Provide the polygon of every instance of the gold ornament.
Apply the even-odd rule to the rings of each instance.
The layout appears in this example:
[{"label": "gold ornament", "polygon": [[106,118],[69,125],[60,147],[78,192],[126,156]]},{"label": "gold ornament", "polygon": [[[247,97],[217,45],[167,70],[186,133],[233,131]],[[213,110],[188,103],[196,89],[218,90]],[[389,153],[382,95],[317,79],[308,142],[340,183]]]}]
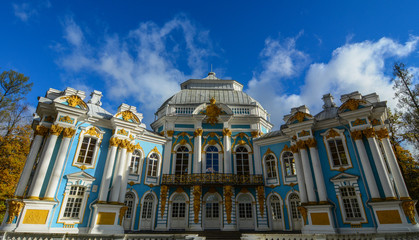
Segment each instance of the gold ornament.
[{"label": "gold ornament", "polygon": [[300,137],[310,136],[310,131],[302,130],[304,131],[302,131],[299,133],[298,134],[299,138]]},{"label": "gold ornament", "polygon": [[112,147],[117,146],[118,146],[121,140],[115,137],[111,138],[109,142],[110,146],[114,146]]},{"label": "gold ornament", "polygon": [[224,187],[225,204],[227,219],[227,221],[230,225],[231,221],[232,203],[233,190],[232,192],[232,186],[227,185],[227,186]]},{"label": "gold ornament", "polygon": [[342,104],[340,108],[339,109],[340,111],[347,110],[352,111],[358,109],[360,104],[366,104],[366,101],[358,99],[349,99],[349,100]]},{"label": "gold ornament", "polygon": [[317,143],[315,139],[313,138],[311,138],[307,140],[306,139],[305,143],[309,148],[313,148],[316,147]]},{"label": "gold ornament", "polygon": [[340,135],[336,130],[332,129],[331,128],[326,136],[326,139],[331,138],[339,137]]},{"label": "gold ornament", "polygon": [[240,145],[246,145],[246,141],[242,140],[239,140],[238,143]]},{"label": "gold ornament", "polygon": [[46,127],[39,125],[37,127],[36,125],[35,134],[35,135],[46,136],[48,132],[49,129]]},{"label": "gold ornament", "polygon": [[312,118],[312,115],[308,114],[309,113],[300,112],[296,112],[289,120],[289,121],[287,122],[292,123],[296,120],[300,123],[301,122],[303,122],[305,118]]},{"label": "gold ornament", "polygon": [[161,198],[161,217],[165,216],[164,215],[164,213],[166,205],[166,200],[168,191],[168,187],[166,185],[162,185],[160,189],[161,189],[160,200]]},{"label": "gold ornament", "polygon": [[416,224],[415,215],[415,209],[414,211],[415,206],[415,202],[413,201],[406,201],[402,203],[402,207],[405,214],[409,219],[412,224],[414,225]]},{"label": "gold ornament", "polygon": [[222,111],[222,109],[218,107],[215,103],[217,102],[213,96],[210,101],[210,105],[207,106],[206,109],[205,115],[208,117],[207,122],[208,123],[212,124],[210,125],[216,125],[214,124],[218,123],[218,116],[221,115]]},{"label": "gold ornament", "polygon": [[364,130],[363,129],[363,134],[368,138],[373,138],[375,136],[375,132],[373,128],[368,128]]},{"label": "gold ornament", "polygon": [[18,217],[23,208],[25,204],[24,202],[13,200],[12,199],[9,203],[9,207],[8,211],[9,217],[7,223],[8,224],[12,224],[13,222],[14,217]]},{"label": "gold ornament", "polygon": [[71,96],[66,96],[61,98],[61,99],[66,100],[67,100],[68,105],[71,107],[75,107],[79,105],[84,106],[82,107],[87,108],[87,106],[85,102],[78,96],[77,95],[73,95]]},{"label": "gold ornament", "polygon": [[119,145],[121,148],[125,148],[126,149],[130,143],[128,140],[121,140],[119,144]]},{"label": "gold ornament", "polygon": [[184,139],[180,140],[179,144],[182,145],[186,145],[187,143],[188,142]]},{"label": "gold ornament", "polygon": [[75,129],[71,128],[65,128],[63,132],[63,137],[66,138],[72,138],[74,135],[76,131]]},{"label": "gold ornament", "polygon": [[174,135],[174,131],[173,130],[169,130],[167,131],[166,132],[168,137],[172,137]]},{"label": "gold ornament", "polygon": [[376,134],[379,139],[388,138],[389,138],[389,133],[387,129],[385,128],[381,128],[381,129],[376,131]]},{"label": "gold ornament", "polygon": [[301,206],[299,206],[298,209],[300,212],[302,216],[304,221],[304,225],[306,225],[307,217],[307,209],[305,207]]},{"label": "gold ornament", "polygon": [[367,124],[367,123],[366,119],[358,119],[360,118],[356,119],[356,120],[352,122],[352,126],[356,127],[355,126],[363,125]]},{"label": "gold ornament", "polygon": [[194,205],[193,209],[194,211],[194,223],[198,223],[199,221],[200,202],[200,200],[202,191],[201,190],[201,186],[197,185],[193,187]]},{"label": "gold ornament", "polygon": [[128,136],[128,132],[124,129],[119,129],[117,132],[118,135]]},{"label": "gold ornament", "polygon": [[60,116],[59,119],[60,123],[61,122],[72,124],[74,123],[74,119],[72,119],[68,116]]},{"label": "gold ornament", "polygon": [[203,133],[203,129],[201,128],[199,128],[195,130],[194,133],[194,137],[201,136],[202,136]]},{"label": "gold ornament", "polygon": [[46,122],[53,123],[54,122],[54,118],[52,116],[48,116],[44,118],[45,123]]},{"label": "gold ornament", "polygon": [[54,135],[59,136],[63,130],[63,127],[62,127],[58,125],[52,125],[50,130],[50,134]]},{"label": "gold ornament", "polygon": [[351,132],[351,137],[355,140],[362,140],[363,134],[362,136],[362,131],[360,130],[356,130]]},{"label": "gold ornament", "polygon": [[262,217],[263,217],[264,209],[264,203],[265,199],[264,186],[258,186],[257,189],[257,193],[259,204],[260,210],[259,208]]},{"label": "gold ornament", "polygon": [[381,124],[380,120],[376,119],[373,119],[371,122],[372,125],[375,126],[381,125]]},{"label": "gold ornament", "polygon": [[306,143],[303,141],[301,140],[297,142],[297,145],[298,149],[306,149]]},{"label": "gold ornament", "polygon": [[86,132],[86,134],[93,136],[95,136],[99,138],[100,136],[99,130],[95,127],[93,127],[89,128]]},{"label": "gold ornament", "polygon": [[226,128],[224,128],[223,131],[223,136],[226,136],[231,137],[232,132],[231,131],[230,129]]},{"label": "gold ornament", "polygon": [[124,217],[125,213],[128,209],[128,208],[127,206],[123,206],[120,210],[119,217],[119,225],[122,225],[122,221]]},{"label": "gold ornament", "polygon": [[132,153],[134,151],[135,147],[135,145],[129,143],[127,146],[127,152]]},{"label": "gold ornament", "polygon": [[292,145],[291,147],[291,151],[294,153],[298,153],[298,146],[296,145]]}]

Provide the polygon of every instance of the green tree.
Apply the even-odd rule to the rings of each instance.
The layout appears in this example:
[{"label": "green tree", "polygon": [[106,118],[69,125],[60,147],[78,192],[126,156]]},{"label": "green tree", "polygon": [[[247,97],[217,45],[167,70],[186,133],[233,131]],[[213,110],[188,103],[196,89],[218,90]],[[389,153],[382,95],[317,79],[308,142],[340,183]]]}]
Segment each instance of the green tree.
[{"label": "green tree", "polygon": [[400,108],[395,112],[401,116],[401,121],[404,123],[400,125],[400,135],[402,138],[402,140],[407,140],[411,144],[417,149],[419,148],[419,84],[413,84],[413,75],[409,73],[408,69],[406,67],[403,63],[395,63],[393,68],[394,82],[395,97],[398,101],[397,107]]}]

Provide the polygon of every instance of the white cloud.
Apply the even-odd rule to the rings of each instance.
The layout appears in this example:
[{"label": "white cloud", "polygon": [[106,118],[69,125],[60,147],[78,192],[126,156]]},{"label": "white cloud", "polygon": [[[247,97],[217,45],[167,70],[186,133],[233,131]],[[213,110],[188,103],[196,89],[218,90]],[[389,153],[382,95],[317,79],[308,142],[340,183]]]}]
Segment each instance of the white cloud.
[{"label": "white cloud", "polygon": [[[291,95],[283,92],[278,92],[271,88],[283,88],[284,78],[293,75],[282,74],[278,74],[277,77],[271,77],[276,72],[271,69],[286,68],[285,72],[297,67],[295,59],[305,54],[303,53],[296,55],[290,54],[294,52],[299,52],[294,45],[287,51],[281,51],[271,56],[266,56],[266,63],[264,69],[261,73],[256,73],[254,78],[249,83],[249,93],[253,94],[272,115],[271,121],[277,125],[282,124],[282,116],[289,113],[291,107],[295,107],[304,104],[308,105],[312,113],[315,114],[321,111],[322,102],[321,98],[323,94],[332,93],[336,99],[338,104],[340,104],[339,99],[342,94],[358,91],[364,94],[375,92],[380,95],[381,100],[387,100],[390,107],[395,107],[394,92],[391,81],[392,75],[386,75],[385,62],[391,60],[402,58],[407,56],[415,51],[419,40],[419,37],[412,36],[407,42],[403,44],[399,43],[392,39],[384,37],[377,41],[365,41],[357,43],[348,43],[334,50],[328,63],[313,63],[309,67],[302,85],[299,92]],[[281,56],[285,54],[285,58],[292,64],[282,64],[276,60],[277,56]],[[266,44],[265,49],[268,48],[272,44]],[[275,44],[282,44],[277,40]],[[262,53],[266,51],[262,49]]]},{"label": "white cloud", "polygon": [[44,8],[50,8],[51,6],[51,2],[50,4],[49,0],[44,0],[46,1],[40,1],[34,5],[33,2],[29,3],[25,2],[20,4],[14,3],[12,3],[13,10],[16,17],[20,19],[21,21],[26,22],[32,17],[38,15],[40,10]]},{"label": "white cloud", "polygon": [[[123,38],[115,34],[105,36],[97,42],[105,42],[98,46],[88,42],[81,28],[70,18],[64,22],[64,38],[67,42],[67,52],[59,59],[58,63],[70,72],[77,73],[88,71],[99,75],[105,82],[101,89],[105,94],[104,99],[112,99],[116,101],[126,98],[130,99],[132,105],[141,104],[138,110],[143,113],[148,124],[153,121],[155,111],[166,99],[179,90],[179,83],[190,76],[199,77],[206,68],[205,59],[213,54],[211,44],[208,37],[208,31],[201,31],[194,26],[189,19],[182,15],[180,15],[160,26],[153,22],[146,22],[140,23],[138,28],[131,31]],[[190,72],[183,72],[179,70],[179,64],[185,64]]]}]

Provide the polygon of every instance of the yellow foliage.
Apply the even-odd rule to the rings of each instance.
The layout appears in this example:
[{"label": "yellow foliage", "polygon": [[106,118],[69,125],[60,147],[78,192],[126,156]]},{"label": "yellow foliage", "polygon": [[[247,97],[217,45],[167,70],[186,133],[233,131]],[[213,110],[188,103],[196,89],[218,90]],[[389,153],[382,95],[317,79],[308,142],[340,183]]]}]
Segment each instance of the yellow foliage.
[{"label": "yellow foliage", "polygon": [[409,193],[412,199],[419,199],[419,162],[414,159],[411,154],[408,150],[406,150],[399,145],[395,145],[394,147],[395,153],[396,156],[398,161],[407,187],[409,191]]},{"label": "yellow foliage", "polygon": [[3,219],[6,208],[5,205],[5,200],[13,197],[15,189],[19,180],[25,161],[30,149],[30,144],[32,131],[29,125],[18,127],[13,130],[12,134],[5,136],[0,136],[0,220]]}]

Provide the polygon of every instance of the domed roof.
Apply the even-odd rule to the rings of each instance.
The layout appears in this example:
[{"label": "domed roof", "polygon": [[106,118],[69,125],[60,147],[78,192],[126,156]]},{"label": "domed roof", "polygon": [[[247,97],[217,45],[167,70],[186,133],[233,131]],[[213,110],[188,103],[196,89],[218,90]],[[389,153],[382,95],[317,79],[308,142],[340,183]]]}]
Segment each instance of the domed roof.
[{"label": "domed roof", "polygon": [[198,105],[204,103],[208,103],[213,96],[217,102],[228,105],[257,105],[261,107],[257,101],[244,92],[242,91],[243,85],[234,80],[224,80],[216,78],[214,72],[210,72],[206,78],[200,79],[190,79],[181,84],[181,91],[177,93],[165,101],[158,110],[157,112],[168,105]]}]

